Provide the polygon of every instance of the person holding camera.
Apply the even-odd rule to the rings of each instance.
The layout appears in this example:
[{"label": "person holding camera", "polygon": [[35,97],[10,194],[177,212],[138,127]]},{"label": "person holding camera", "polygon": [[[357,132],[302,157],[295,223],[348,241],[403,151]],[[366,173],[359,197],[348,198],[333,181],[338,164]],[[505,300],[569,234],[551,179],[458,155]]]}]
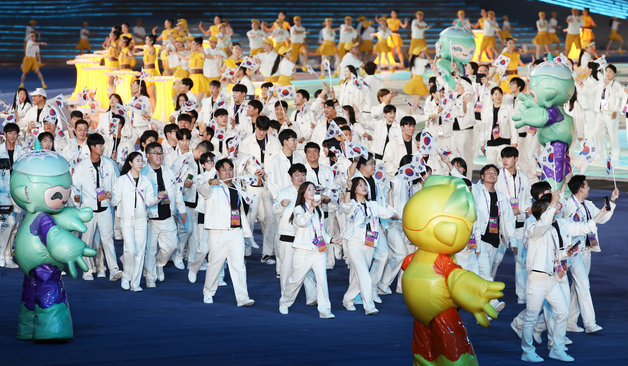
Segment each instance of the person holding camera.
[{"label": "person holding camera", "polygon": [[[567,330],[573,332],[582,332],[583,328],[577,326],[578,316],[582,314],[584,329],[587,333],[594,333],[602,330],[601,326],[597,325],[590,291],[589,274],[591,266],[591,252],[600,252],[599,239],[596,231],[591,231],[585,235],[573,236],[572,243],[578,246],[570,260],[569,271],[572,277],[571,290],[571,300]],[[573,194],[567,201],[564,210],[564,216],[574,222],[588,223],[602,211],[588,199],[590,188],[584,175],[574,175],[568,183],[568,187]],[[597,223],[604,224],[610,220],[614,212],[619,191],[616,187],[611,194],[610,200],[606,197],[605,207],[607,211]]]}]

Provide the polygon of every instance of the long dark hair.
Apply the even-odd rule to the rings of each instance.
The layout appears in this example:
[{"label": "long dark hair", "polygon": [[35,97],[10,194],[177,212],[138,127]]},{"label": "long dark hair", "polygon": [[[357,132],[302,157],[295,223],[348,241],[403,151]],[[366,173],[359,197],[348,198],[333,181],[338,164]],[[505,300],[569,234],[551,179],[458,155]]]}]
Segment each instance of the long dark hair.
[{"label": "long dark hair", "polygon": [[342,106],[343,109],[347,114],[349,121],[350,124],[352,125],[356,123],[356,116],[355,111],[352,106],[348,105],[346,105]]},{"label": "long dark hair", "polygon": [[[358,184],[360,181],[364,182],[368,189],[369,186],[367,180],[362,177],[356,177],[351,180],[350,198],[356,200],[357,200],[356,195],[356,191],[355,193]],[[368,195],[367,193],[366,198],[368,201]]]},{"label": "long dark hair", "polygon": [[175,111],[176,111],[180,110],[181,106],[179,103],[179,99],[182,97],[184,97],[186,102],[190,100],[189,99],[188,97],[185,93],[181,93],[177,95],[176,100],[175,107]]},{"label": "long dark hair", "polygon": [[140,79],[137,79],[133,81],[133,84],[140,84],[140,88],[140,93],[142,96],[149,97],[147,90],[147,86],[145,81],[141,79],[141,83],[140,83]]},{"label": "long dark hair", "polygon": [[587,65],[588,68],[592,70],[591,75],[596,81],[599,81],[598,72],[599,72],[598,65],[596,62],[589,62]]},{"label": "long dark hair", "polygon": [[[304,195],[306,191],[309,187],[311,185],[315,187],[315,184],[311,182],[307,181],[303,183],[299,187],[295,204],[295,207],[300,206],[305,210],[305,203],[306,203]],[[323,216],[322,217],[321,211],[319,207],[315,207],[315,210],[319,216],[321,220]],[[292,223],[294,218],[294,211],[289,218],[289,222]]]},{"label": "long dark hair", "polygon": [[279,65],[282,58],[282,57],[283,56],[278,54],[274,62],[271,72],[270,76],[271,76],[277,72],[278,70]]},{"label": "long dark hair", "polygon": [[141,156],[143,155],[139,152],[135,151],[128,155],[120,172],[120,176],[122,176],[128,173],[131,169],[131,163],[137,156]]},{"label": "long dark hair", "polygon": [[574,93],[569,101],[569,111],[572,111],[574,107],[574,105],[577,99],[577,91],[575,90],[574,89]]},{"label": "long dark hair", "polygon": [[16,91],[14,98],[12,108],[13,106],[13,110],[17,113],[18,103],[18,95],[20,91],[24,91],[26,93],[26,97],[24,102],[22,104],[28,103],[32,103],[31,102],[27,89],[22,87],[19,87]]},{"label": "long dark hair", "polygon": [[[118,104],[124,105],[123,104],[122,98],[118,94],[114,93],[109,96],[109,99],[113,96],[117,98],[118,102]],[[108,111],[111,111],[111,106],[110,104]]]}]

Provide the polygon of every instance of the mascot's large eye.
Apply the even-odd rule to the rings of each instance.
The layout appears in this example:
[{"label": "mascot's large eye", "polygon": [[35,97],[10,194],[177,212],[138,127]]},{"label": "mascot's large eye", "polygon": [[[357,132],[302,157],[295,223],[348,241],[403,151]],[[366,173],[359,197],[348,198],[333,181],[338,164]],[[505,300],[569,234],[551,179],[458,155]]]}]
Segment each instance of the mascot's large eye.
[{"label": "mascot's large eye", "polygon": [[51,198],[53,200],[63,200],[63,195],[59,192],[55,192]]}]

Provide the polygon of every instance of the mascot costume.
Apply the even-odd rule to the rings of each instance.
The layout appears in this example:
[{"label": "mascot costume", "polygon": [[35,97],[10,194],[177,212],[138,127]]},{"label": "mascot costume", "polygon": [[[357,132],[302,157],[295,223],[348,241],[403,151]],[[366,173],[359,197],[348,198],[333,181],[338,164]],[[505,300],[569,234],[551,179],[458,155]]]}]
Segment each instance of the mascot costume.
[{"label": "mascot costume", "polygon": [[412,346],[414,357],[414,365],[477,365],[478,362],[466,330],[457,309],[462,308],[472,313],[479,324],[483,326],[489,326],[489,317],[496,318],[498,312],[489,304],[490,300],[503,296],[504,283],[486,281],[470,271],[463,270],[454,260],[454,254],[463,249],[467,245],[476,217],[476,207],[471,193],[462,179],[449,176],[432,176],[427,178],[422,189],[409,200],[404,208],[403,217],[403,226],[406,237],[419,249],[404,260],[402,282],[404,299],[408,308],[415,319]]},{"label": "mascot costume", "polygon": [[17,338],[24,340],[46,341],[51,340],[67,340],[73,338],[73,329],[67,297],[61,277],[63,268],[66,264],[68,272],[75,278],[77,274],[75,264],[85,271],[89,269],[82,256],[96,256],[96,251],[90,248],[71,231],[86,232],[85,222],[91,220],[93,213],[91,208],[78,209],[65,206],[70,196],[72,180],[68,162],[55,152],[41,150],[26,154],[14,164],[10,182],[10,190],[15,203],[27,212],[15,238],[15,254],[18,265],[24,273],[24,279]]},{"label": "mascot costume", "polygon": [[473,33],[460,27],[448,27],[440,33],[439,40],[435,46],[437,55],[440,55],[440,59],[436,63],[436,67],[443,78],[453,90],[456,85],[455,79],[451,75],[453,69],[452,62],[456,64],[457,70],[461,72],[464,70],[463,65],[471,61],[475,51],[475,41]]},{"label": "mascot costume", "polygon": [[550,169],[545,163],[542,168],[542,180],[546,180],[559,191],[565,182],[565,178],[571,171],[569,149],[573,137],[574,127],[573,119],[564,112],[563,105],[569,101],[574,93],[575,86],[570,68],[559,62],[554,61],[550,53],[548,60],[535,67],[530,74],[530,87],[532,94],[520,94],[519,98],[521,102],[519,114],[512,116],[513,121],[519,121],[514,127],[519,128],[526,125],[538,129],[537,135],[540,145],[545,146],[549,143],[553,148],[553,155],[549,157],[553,164],[554,169]]}]

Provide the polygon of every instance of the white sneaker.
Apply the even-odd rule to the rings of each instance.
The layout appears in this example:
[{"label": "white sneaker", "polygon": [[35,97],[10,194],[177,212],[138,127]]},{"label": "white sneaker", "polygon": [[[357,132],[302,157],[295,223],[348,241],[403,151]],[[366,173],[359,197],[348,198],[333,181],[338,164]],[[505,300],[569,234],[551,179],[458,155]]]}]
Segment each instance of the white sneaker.
[{"label": "white sneaker", "polygon": [[252,299],[248,299],[243,302],[240,303],[236,306],[241,307],[248,307],[254,305],[255,301]]},{"label": "white sneaker", "polygon": [[600,326],[596,324],[591,325],[593,326],[585,327],[585,332],[589,334],[598,332],[604,329]]},{"label": "white sneaker", "polygon": [[163,267],[157,266],[157,279],[161,282],[163,282],[165,278]]},{"label": "white sneaker", "polygon": [[577,333],[584,332],[584,329],[575,324],[568,324],[567,329],[568,332],[575,332]]},{"label": "white sneaker", "polygon": [[388,295],[392,294],[392,292],[389,286],[383,287],[379,287],[378,285],[377,290],[377,294],[380,295]]},{"label": "white sneaker", "polygon": [[285,315],[289,314],[289,312],[288,307],[287,307],[280,305],[279,308],[279,313],[283,315]]},{"label": "white sneaker", "polygon": [[501,301],[498,301],[494,306],[494,307],[497,312],[498,313],[502,311],[505,307],[505,303]]},{"label": "white sneaker", "polygon": [[569,345],[573,344],[573,341],[567,337],[565,337],[565,344],[566,346]]},{"label": "white sneaker", "polygon": [[188,272],[188,279],[190,283],[195,283],[197,279],[197,274],[190,270]]},{"label": "white sneaker", "polygon": [[319,318],[326,319],[334,319],[335,317],[335,315],[333,313],[329,312],[325,313],[319,313]]},{"label": "white sneaker", "polygon": [[115,270],[112,271],[114,272],[110,272],[110,281],[114,282],[115,281],[119,280],[122,276],[123,272],[121,270],[117,269]]},{"label": "white sneaker", "polygon": [[0,268],[6,267],[5,266],[5,260],[4,258],[0,258]]},{"label": "white sneaker", "polygon": [[257,244],[253,238],[251,238],[250,237],[249,242],[252,248],[257,249],[259,249],[260,248],[258,244]]},{"label": "white sneaker", "polygon": [[221,287],[227,286],[227,284],[224,280],[220,280],[218,286]]},{"label": "white sneaker", "polygon": [[558,351],[550,350],[549,355],[550,358],[565,362],[574,362],[575,360],[574,358],[570,356],[564,351]]},{"label": "white sneaker", "polygon": [[84,272],[82,276],[83,280],[90,281],[94,280],[93,274],[89,272]]},{"label": "white sneaker", "polygon": [[[184,266],[183,259],[180,257],[175,257],[177,258],[173,258],[173,262],[176,268],[181,270],[185,269],[185,264]],[[161,281],[163,281],[162,279]]]},{"label": "white sneaker", "polygon": [[156,288],[156,284],[154,280],[148,280],[147,278],[146,283],[146,288]]},{"label": "white sneaker", "polygon": [[205,262],[202,262],[204,263],[200,266],[199,271],[206,271],[208,263],[207,262],[206,260]]},{"label": "white sneaker", "polygon": [[7,258],[4,262],[5,262],[4,265],[5,268],[14,269],[15,269],[19,267],[11,258]]},{"label": "white sneaker", "polygon": [[375,315],[379,313],[379,310],[374,307],[374,308],[367,310],[365,310],[366,315]]},{"label": "white sneaker", "polygon": [[521,357],[521,360],[527,362],[536,362],[534,363],[542,362],[545,360],[540,356],[534,352],[530,353],[528,353],[524,352]]},{"label": "white sneaker", "polygon": [[133,285],[130,289],[130,291],[135,292],[142,292],[143,290],[142,288],[138,286],[139,287],[134,287]]},{"label": "white sneaker", "polygon": [[347,311],[356,311],[355,305],[352,303],[347,303],[343,302],[343,306],[345,307]]},{"label": "white sneaker", "polygon": [[374,294],[373,295],[373,301],[376,303],[382,303],[382,301],[380,297],[378,296],[380,295]]},{"label": "white sneaker", "polygon": [[203,300],[204,303],[208,304],[212,304],[213,302],[213,296],[208,295],[204,295]]},{"label": "white sneaker", "polygon": [[128,280],[126,280],[122,279],[121,284],[121,288],[125,290],[129,290],[130,288],[130,284]]},{"label": "white sneaker", "polygon": [[522,331],[518,326],[515,318],[510,324],[512,330],[516,333],[519,338],[522,338]]},{"label": "white sneaker", "polygon": [[106,275],[105,271],[98,271],[97,274],[97,276],[95,277],[100,278],[105,278],[106,276]]},{"label": "white sneaker", "polygon": [[271,265],[276,263],[275,259],[272,258],[272,256],[266,255],[261,258],[261,262],[264,263]]},{"label": "white sneaker", "polygon": [[244,256],[247,257],[251,256],[252,254],[252,248],[250,246],[246,246],[245,248],[245,252]]}]

